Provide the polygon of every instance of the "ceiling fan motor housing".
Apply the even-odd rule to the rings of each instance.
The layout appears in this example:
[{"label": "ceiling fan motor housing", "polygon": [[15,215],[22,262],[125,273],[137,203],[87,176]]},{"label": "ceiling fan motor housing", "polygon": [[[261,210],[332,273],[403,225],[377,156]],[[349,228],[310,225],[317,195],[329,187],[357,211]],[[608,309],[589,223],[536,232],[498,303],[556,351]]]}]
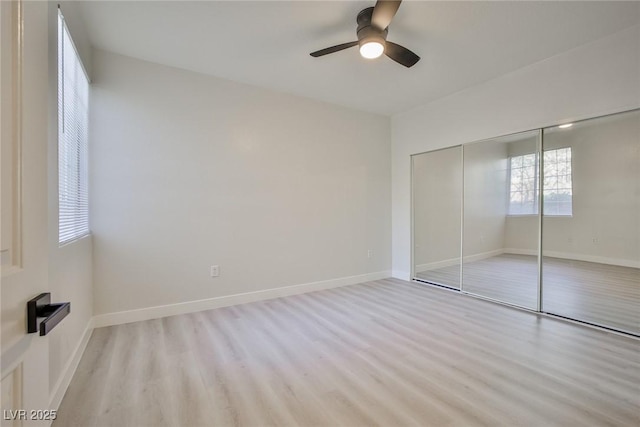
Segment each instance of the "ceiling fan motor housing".
[{"label": "ceiling fan motor housing", "polygon": [[359,44],[361,47],[364,43],[377,41],[384,46],[388,32],[388,29],[380,29],[373,25],[371,21],[374,8],[372,7],[368,7],[359,12],[357,16],[357,35]]},{"label": "ceiling fan motor housing", "polygon": [[352,41],[333,46],[310,53],[311,57],[319,57],[341,51],[359,45],[360,54],[365,58],[370,59],[376,58],[384,54],[392,60],[408,68],[416,64],[420,59],[420,57],[405,47],[386,40],[388,32],[388,28],[398,9],[402,0],[377,0],[375,6],[366,8],[360,11],[356,18],[357,26],[357,41]]}]

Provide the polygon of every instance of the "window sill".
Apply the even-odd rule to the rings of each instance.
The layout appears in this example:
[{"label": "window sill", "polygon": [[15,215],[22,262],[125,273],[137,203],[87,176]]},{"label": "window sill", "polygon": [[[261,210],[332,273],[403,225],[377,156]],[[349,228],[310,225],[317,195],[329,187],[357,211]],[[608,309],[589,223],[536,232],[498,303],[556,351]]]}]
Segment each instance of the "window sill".
[{"label": "window sill", "polygon": [[76,244],[86,239],[90,239],[92,237],[92,233],[90,232],[88,233],[83,235],[76,238],[72,240],[63,242],[58,244],[58,248],[62,248]]}]

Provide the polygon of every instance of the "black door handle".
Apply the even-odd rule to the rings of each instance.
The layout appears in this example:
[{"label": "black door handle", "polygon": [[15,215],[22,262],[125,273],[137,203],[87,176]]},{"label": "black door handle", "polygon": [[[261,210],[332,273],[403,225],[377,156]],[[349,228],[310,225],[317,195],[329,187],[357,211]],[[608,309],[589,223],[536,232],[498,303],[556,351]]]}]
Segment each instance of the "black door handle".
[{"label": "black door handle", "polygon": [[27,302],[27,333],[34,333],[38,331],[38,318],[45,318],[40,323],[40,335],[43,336],[47,334],[70,313],[70,302],[59,303],[51,304],[51,293],[43,293]]}]

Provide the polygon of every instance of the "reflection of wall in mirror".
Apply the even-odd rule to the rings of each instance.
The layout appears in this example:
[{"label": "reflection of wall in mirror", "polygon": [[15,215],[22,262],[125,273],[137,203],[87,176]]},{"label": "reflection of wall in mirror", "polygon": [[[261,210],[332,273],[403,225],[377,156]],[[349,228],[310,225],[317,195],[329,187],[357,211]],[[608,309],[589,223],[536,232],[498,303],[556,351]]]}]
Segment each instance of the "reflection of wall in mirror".
[{"label": "reflection of wall in mirror", "polygon": [[505,220],[507,216],[509,190],[508,185],[507,149],[509,145],[500,141],[486,141],[465,146],[464,151],[464,244],[463,253],[465,262],[471,262],[502,253],[505,236]]},{"label": "reflection of wall in mirror", "polygon": [[[545,216],[543,226],[543,253],[548,256],[627,266],[640,267],[640,112],[633,112],[579,123],[566,130],[550,129],[545,131],[545,150],[572,147],[573,216]],[[532,254],[537,253],[537,216],[509,216],[507,220],[505,252]]]},{"label": "reflection of wall in mirror", "polygon": [[[521,254],[534,255],[538,254],[538,235],[539,221],[537,215],[529,215],[513,216],[509,215],[506,219],[505,224],[505,229],[504,252]],[[512,157],[535,153],[537,148],[537,137],[529,138],[509,143],[508,152],[508,157]]]},{"label": "reflection of wall in mirror", "polygon": [[[432,152],[414,156],[413,160],[414,224],[414,260],[416,272],[420,272],[460,264],[461,201],[463,180],[460,147]],[[505,144],[480,144],[465,146],[464,164],[465,206],[465,239],[464,256],[465,262],[475,261],[502,253],[505,234],[505,221],[508,200],[506,148]]]},{"label": "reflection of wall in mirror", "polygon": [[462,182],[461,147],[452,148],[413,156],[414,230],[414,261],[417,272],[459,264],[460,250],[460,226]]}]

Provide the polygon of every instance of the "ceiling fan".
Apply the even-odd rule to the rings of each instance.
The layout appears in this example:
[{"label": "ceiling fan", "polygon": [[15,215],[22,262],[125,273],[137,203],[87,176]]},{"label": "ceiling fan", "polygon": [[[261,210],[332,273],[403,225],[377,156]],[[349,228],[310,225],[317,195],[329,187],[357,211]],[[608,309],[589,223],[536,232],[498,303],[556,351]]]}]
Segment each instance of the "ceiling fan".
[{"label": "ceiling fan", "polygon": [[357,30],[357,34],[358,40],[351,42],[341,44],[310,53],[311,57],[318,57],[343,50],[354,46],[359,45],[360,54],[365,58],[371,59],[376,58],[384,54],[398,63],[406,67],[410,67],[416,64],[421,58],[415,53],[404,47],[386,40],[388,32],[388,27],[396,13],[402,0],[393,1],[389,0],[378,0],[374,7],[369,7],[359,12],[356,21],[358,25]]}]

